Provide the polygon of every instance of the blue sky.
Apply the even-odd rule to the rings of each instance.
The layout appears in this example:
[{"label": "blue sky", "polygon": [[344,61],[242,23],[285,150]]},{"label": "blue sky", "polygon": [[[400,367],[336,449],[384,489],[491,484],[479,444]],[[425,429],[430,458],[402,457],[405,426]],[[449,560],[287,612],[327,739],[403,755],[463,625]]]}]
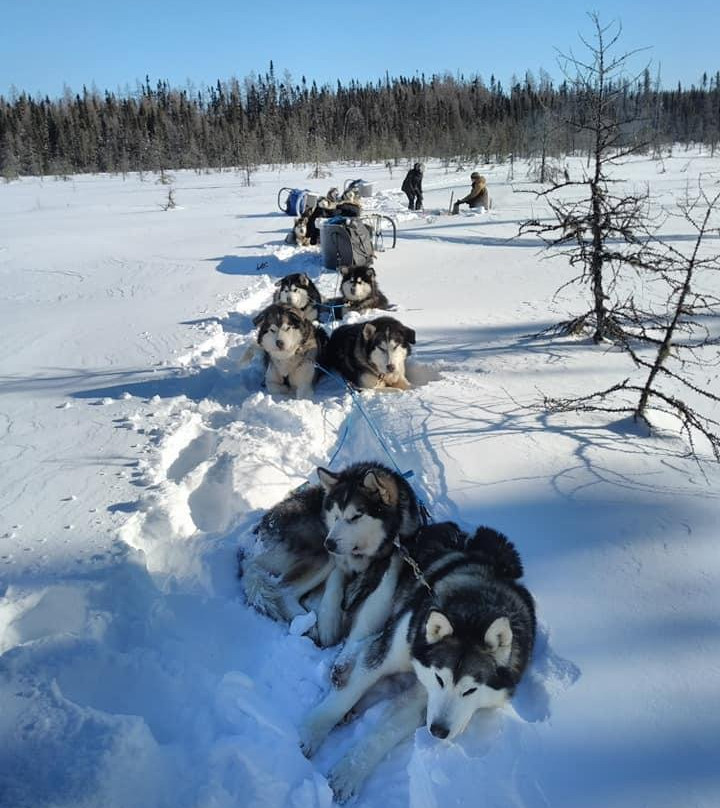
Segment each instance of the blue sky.
[{"label": "blue sky", "polygon": [[142,0],[0,0],[3,34],[0,49],[0,94],[7,95],[12,87],[34,94],[60,96],[65,85],[78,92],[83,85],[123,92],[148,74],[152,82],[166,78],[172,86],[201,85],[266,70],[272,59],[279,78],[288,70],[296,82],[304,74],[309,81],[375,80],[388,72],[391,76],[442,73],[481,75],[487,82],[492,74],[507,87],[512,76],[543,70],[558,78],[556,49],[582,51],[578,34],[591,35],[587,10],[597,10],[603,22],[622,21],[621,52],[648,47],[634,62],[640,69],[649,61],[654,76],[659,67],[664,87],[699,83],[703,71],[713,74],[720,69],[720,51],[717,44],[720,13],[718,0],[611,2],[585,7],[575,2],[488,2],[457,0],[318,2],[195,0]]}]

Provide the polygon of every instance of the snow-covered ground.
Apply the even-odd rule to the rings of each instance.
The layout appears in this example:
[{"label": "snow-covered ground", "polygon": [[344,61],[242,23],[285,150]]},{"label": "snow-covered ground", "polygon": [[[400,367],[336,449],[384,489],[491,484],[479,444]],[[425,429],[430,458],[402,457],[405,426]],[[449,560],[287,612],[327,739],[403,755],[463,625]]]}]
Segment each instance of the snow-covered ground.
[{"label": "snow-covered ground", "polygon": [[[634,372],[626,355],[579,338],[526,337],[582,309],[576,289],[552,296],[569,275],[563,260],[544,261],[536,238],[512,239],[521,220],[547,214],[532,196],[512,192],[507,166],[470,166],[460,175],[431,162],[425,174],[426,208],[446,210],[451,190],[465,194],[474,167],[487,175],[494,208],[484,215],[421,215],[405,212],[399,186],[406,168],[334,166],[331,178],[311,181],[299,167],[260,171],[248,189],[236,173],[175,173],[176,210],[162,211],[168,191],[151,176],[26,179],[0,187],[0,800],[2,808],[160,808],[322,808],[333,800],[324,776],[334,760],[381,715],[381,703],[338,731],[312,762],[298,749],[298,722],[326,690],[333,653],[255,613],[242,602],[236,578],[235,550],[251,545],[250,529],[260,514],[322,465],[388,457],[347,396],[332,380],[321,381],[314,402],[273,398],[259,389],[263,369],[246,352],[253,341],[252,316],[270,300],[275,279],[291,272],[307,271],[328,295],[336,293],[336,274],[323,271],[319,249],[283,245],[291,220],[276,209],[277,191],[284,186],[324,190],[359,176],[377,184],[368,207],[398,218],[398,244],[375,262],[381,288],[398,308],[396,316],[417,331],[414,377],[423,383],[405,394],[363,396],[398,466],[415,471],[414,484],[436,520],[453,519],[466,528],[488,523],[517,543],[538,608],[541,632],[532,668],[510,708],[476,718],[456,743],[438,742],[422,728],[378,767],[357,800],[369,808],[508,808],[716,808],[720,803],[720,628],[719,469],[687,458],[685,444],[669,431],[648,436],[600,414],[549,415],[533,407],[544,395],[570,395],[603,388]],[[622,168],[623,179],[649,184],[659,203],[670,205],[700,173],[720,169],[720,160],[684,151],[660,163],[640,158]],[[665,231],[682,244],[688,226],[670,219]],[[717,367],[708,370],[708,383],[718,393]]]}]

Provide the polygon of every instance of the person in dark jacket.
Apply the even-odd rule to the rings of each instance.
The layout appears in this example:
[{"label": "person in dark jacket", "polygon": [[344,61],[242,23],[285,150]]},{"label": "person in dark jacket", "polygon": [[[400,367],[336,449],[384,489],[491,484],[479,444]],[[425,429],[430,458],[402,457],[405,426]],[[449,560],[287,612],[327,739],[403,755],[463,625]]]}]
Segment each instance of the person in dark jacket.
[{"label": "person in dark jacket", "polygon": [[408,198],[408,206],[410,210],[421,210],[423,201],[422,182],[424,166],[420,163],[415,163],[412,169],[409,170],[402,184],[401,188]]},{"label": "person in dark jacket", "polygon": [[472,184],[470,193],[461,199],[457,200],[453,207],[453,214],[459,214],[459,206],[462,204],[468,204],[470,208],[477,208],[482,207],[488,210],[490,206],[489,201],[489,196],[485,177],[474,171],[470,177]]}]

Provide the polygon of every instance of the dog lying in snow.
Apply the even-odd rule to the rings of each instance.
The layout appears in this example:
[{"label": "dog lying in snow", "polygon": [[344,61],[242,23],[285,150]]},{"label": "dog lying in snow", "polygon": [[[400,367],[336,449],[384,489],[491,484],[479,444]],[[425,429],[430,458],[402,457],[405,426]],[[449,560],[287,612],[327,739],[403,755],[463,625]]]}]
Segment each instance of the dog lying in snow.
[{"label": "dog lying in snow", "polygon": [[342,296],[327,302],[333,306],[336,319],[342,319],[344,315],[351,311],[360,313],[364,313],[373,309],[388,310],[390,306],[388,299],[378,287],[375,270],[370,266],[351,266],[347,267],[338,267],[342,277],[340,289]]},{"label": "dog lying in snow", "polygon": [[303,273],[294,273],[281,278],[276,284],[276,289],[273,296],[273,302],[285,304],[293,307],[302,312],[303,316],[312,321],[317,320],[319,315],[318,309],[322,299],[319,291],[307,274]]},{"label": "dog lying in snow", "polygon": [[411,345],[415,344],[415,332],[392,317],[385,316],[367,322],[340,326],[332,332],[325,354],[325,365],[336,370],[348,381],[358,388],[408,390],[411,386],[405,375],[405,362],[411,351]]},{"label": "dog lying in snow", "polygon": [[[318,467],[319,485],[305,486],[293,492],[264,515],[254,531],[262,542],[263,550],[252,558],[240,558],[242,585],[247,601],[261,612],[276,620],[290,621],[306,612],[306,597],[321,591],[315,636],[321,646],[331,646],[346,638],[349,649],[359,639],[378,630],[389,612],[388,590],[392,593],[399,574],[399,560],[395,542],[410,542],[421,524],[419,505],[411,487],[401,475],[376,462],[358,462],[337,473]],[[338,675],[344,670],[341,658],[338,662]]]},{"label": "dog lying in snow", "polygon": [[380,723],[336,764],[328,778],[337,799],[342,802],[353,796],[373,769],[392,748],[424,723],[432,736],[450,740],[463,732],[477,710],[502,706],[511,697],[530,660],[536,632],[534,601],[528,590],[517,581],[523,574],[522,562],[513,544],[492,528],[479,527],[472,539],[452,522],[421,527],[410,550],[416,568],[405,562],[394,591],[386,592],[388,616],[382,628],[356,645],[353,659],[345,661],[346,675],[333,678],[334,685],[320,704],[310,712],[301,729],[301,745],[306,756],[312,756],[335,725],[341,722],[368,690],[386,676],[413,671],[417,680],[407,691],[393,699]]},{"label": "dog lying in snow", "polygon": [[283,394],[294,393],[297,398],[311,398],[318,373],[317,363],[322,361],[327,341],[327,335],[321,327],[316,326],[297,309],[288,305],[276,303],[269,306],[254,318],[253,322],[258,328],[257,341],[264,352],[266,369],[265,384],[271,394]]}]

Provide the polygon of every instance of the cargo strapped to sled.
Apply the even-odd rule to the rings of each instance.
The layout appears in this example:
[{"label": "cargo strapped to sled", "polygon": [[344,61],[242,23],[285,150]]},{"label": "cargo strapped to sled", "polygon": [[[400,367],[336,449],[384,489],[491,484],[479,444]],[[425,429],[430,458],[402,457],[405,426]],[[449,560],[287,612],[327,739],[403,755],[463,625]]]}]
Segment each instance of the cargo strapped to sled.
[{"label": "cargo strapped to sled", "polygon": [[284,186],[278,193],[278,206],[281,211],[296,218],[302,216],[305,212],[313,209],[317,202],[318,197],[307,189],[292,189]]},{"label": "cargo strapped to sled", "polygon": [[320,228],[320,239],[324,266],[332,270],[342,266],[367,266],[371,264],[376,252],[386,249],[382,227],[383,220],[390,223],[393,235],[391,249],[396,246],[396,227],[394,221],[389,217],[377,214],[359,217],[335,216],[324,221]]}]

